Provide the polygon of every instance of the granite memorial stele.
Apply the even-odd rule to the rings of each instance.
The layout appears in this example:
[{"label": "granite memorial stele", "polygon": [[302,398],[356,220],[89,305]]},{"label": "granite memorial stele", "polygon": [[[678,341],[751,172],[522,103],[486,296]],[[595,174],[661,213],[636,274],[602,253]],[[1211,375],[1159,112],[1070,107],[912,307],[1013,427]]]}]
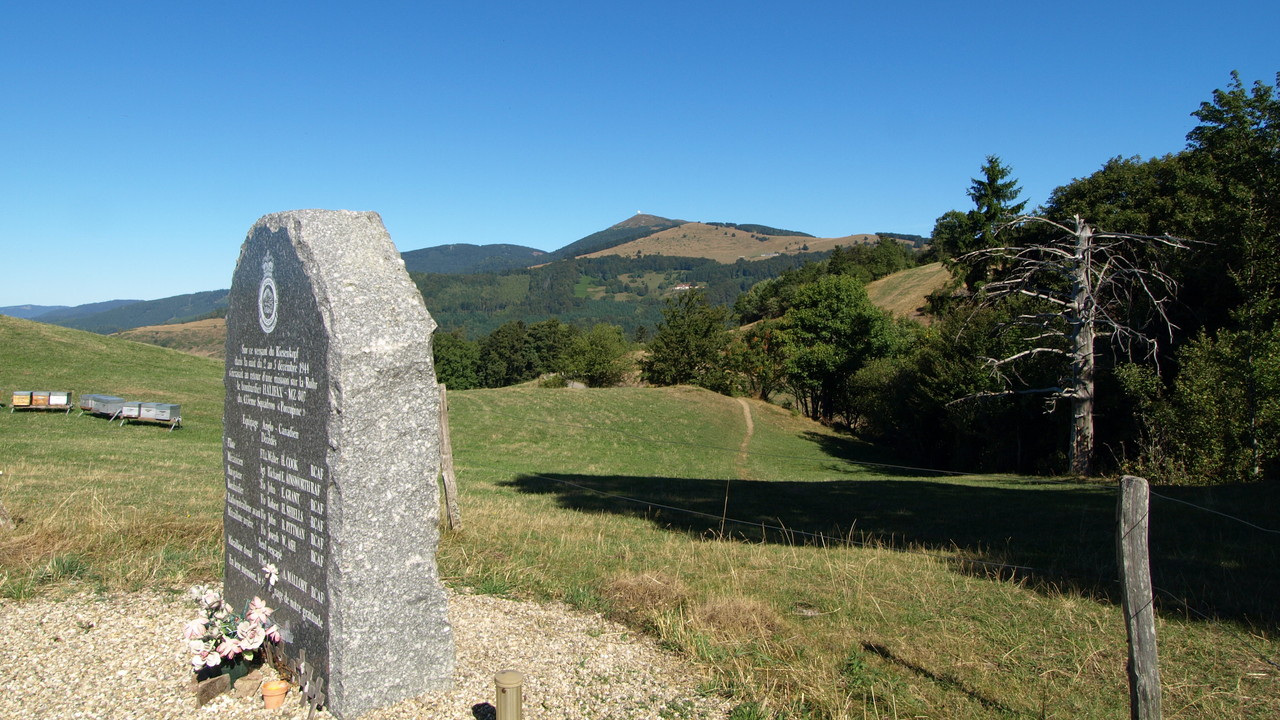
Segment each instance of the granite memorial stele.
[{"label": "granite memorial stele", "polygon": [[[324,677],[328,710],[344,719],[452,684],[455,648],[435,559],[438,537],[439,393],[433,369],[431,335],[435,326],[378,214],[371,212],[300,210],[265,215],[250,229],[237,262],[228,303],[223,454],[226,484],[225,533],[225,596],[239,610],[256,595],[266,600],[284,634],[284,655],[295,659],[302,649],[318,677]],[[272,585],[263,569],[270,564],[279,572]]]}]

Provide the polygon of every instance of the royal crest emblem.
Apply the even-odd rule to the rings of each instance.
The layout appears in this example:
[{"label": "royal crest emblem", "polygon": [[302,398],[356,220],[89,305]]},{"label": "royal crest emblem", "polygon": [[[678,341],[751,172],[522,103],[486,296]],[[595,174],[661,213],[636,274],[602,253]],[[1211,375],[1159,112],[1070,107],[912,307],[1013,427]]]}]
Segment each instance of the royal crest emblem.
[{"label": "royal crest emblem", "polygon": [[279,300],[276,284],[273,277],[274,261],[269,251],[262,261],[263,277],[259,285],[258,300],[258,317],[261,328],[265,333],[270,334],[277,327]]}]

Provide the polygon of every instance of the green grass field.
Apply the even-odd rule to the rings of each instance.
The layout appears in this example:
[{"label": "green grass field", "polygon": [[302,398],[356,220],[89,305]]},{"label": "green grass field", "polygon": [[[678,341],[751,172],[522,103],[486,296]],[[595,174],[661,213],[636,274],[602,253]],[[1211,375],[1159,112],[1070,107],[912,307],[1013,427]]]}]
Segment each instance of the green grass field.
[{"label": "green grass field", "polygon": [[[1115,718],[1127,714],[1125,629],[1114,595],[1114,492],[1110,483],[1076,484],[1007,476],[950,476],[869,463],[892,462],[870,448],[778,408],[689,388],[582,390],[521,387],[449,393],[464,528],[443,534],[438,563],[446,583],[510,597],[561,601],[622,620],[710,669],[708,692],[728,693],[740,704],[734,718]],[[0,411],[0,498],[19,524],[0,538],[0,594],[15,599],[81,589],[176,588],[220,576],[222,486],[220,452],[221,364],[158,348],[0,317],[0,389],[67,389],[183,403],[184,427],[174,432],[143,424],[120,427],[86,415]],[[1273,536],[1159,497],[1151,506],[1155,585],[1222,619],[1211,623],[1162,601],[1158,623],[1166,718],[1269,718],[1280,716],[1280,672],[1260,658],[1280,659],[1275,633],[1277,545]],[[1156,491],[1271,527],[1278,514],[1274,489],[1244,486]]]}]

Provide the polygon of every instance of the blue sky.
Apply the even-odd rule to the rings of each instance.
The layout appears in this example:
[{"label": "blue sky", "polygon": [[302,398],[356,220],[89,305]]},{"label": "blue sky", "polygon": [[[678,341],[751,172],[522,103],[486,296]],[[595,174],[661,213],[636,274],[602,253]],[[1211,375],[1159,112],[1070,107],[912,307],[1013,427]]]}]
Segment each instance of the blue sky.
[{"label": "blue sky", "polygon": [[827,237],[883,230],[928,234],[937,215],[971,206],[964,193],[988,153],[1011,165],[1032,205],[1116,155],[1151,157],[1183,149],[1194,110],[1239,69],[1243,81],[1273,83],[1280,68],[1280,2],[1053,3],[863,2],[417,2],[65,2],[8,3],[0,13],[0,304],[72,305],[116,298],[150,299],[228,287],[240,245],[250,226],[265,213],[312,207],[378,211],[401,251],[448,243],[516,243],[551,250],[643,211],[677,219],[767,224]]}]

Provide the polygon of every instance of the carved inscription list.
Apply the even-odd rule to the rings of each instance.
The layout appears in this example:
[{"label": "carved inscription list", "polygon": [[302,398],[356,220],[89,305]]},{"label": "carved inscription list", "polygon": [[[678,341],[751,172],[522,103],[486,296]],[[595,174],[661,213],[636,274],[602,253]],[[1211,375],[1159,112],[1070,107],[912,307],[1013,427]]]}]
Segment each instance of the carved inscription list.
[{"label": "carved inscription list", "polygon": [[274,564],[279,570],[279,581],[272,594],[317,630],[324,629],[327,601],[323,579],[326,556],[326,483],[323,455],[315,457],[308,414],[317,414],[321,381],[312,375],[312,359],[304,356],[300,347],[270,344],[258,347],[241,345],[228,362],[229,397],[234,401],[233,421],[238,414],[239,432],[228,432],[225,438],[226,518],[242,526],[243,532],[227,532],[227,571],[238,573],[251,581],[261,581],[263,565]]}]

